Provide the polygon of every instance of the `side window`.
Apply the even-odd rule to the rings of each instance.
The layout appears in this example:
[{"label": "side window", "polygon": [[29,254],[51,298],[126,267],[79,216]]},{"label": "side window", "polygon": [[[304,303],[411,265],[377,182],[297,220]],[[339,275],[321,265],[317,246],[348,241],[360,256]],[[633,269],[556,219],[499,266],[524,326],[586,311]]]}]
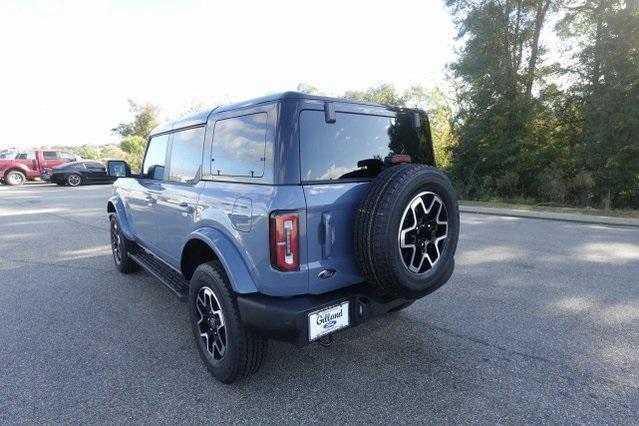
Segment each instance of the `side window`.
[{"label": "side window", "polygon": [[26,151],[28,152],[20,153],[16,158],[16,159],[21,160],[34,160],[36,159],[35,152],[33,151]]},{"label": "side window", "polygon": [[202,160],[202,155],[205,127],[200,127],[191,129],[179,131],[172,134],[169,180],[174,182],[189,183],[193,181],[201,166]]},{"label": "side window", "polygon": [[75,161],[76,159],[76,157],[72,154],[65,152],[59,152],[58,155],[60,159],[67,161]]},{"label": "side window", "polygon": [[86,162],[88,163],[84,163],[84,164],[87,169],[94,170],[104,170],[106,169],[104,165],[100,163],[94,162]]},{"label": "side window", "polygon": [[267,113],[258,113],[249,115],[221,120],[216,122],[214,132],[211,155],[211,171],[212,175],[227,176],[262,177],[264,173],[266,139],[267,127]]},{"label": "side window", "polygon": [[58,158],[57,153],[54,151],[43,151],[43,159],[46,160],[57,160]]},{"label": "side window", "polygon": [[164,173],[166,162],[166,157],[169,134],[162,135],[153,137],[149,142],[143,166],[143,176],[149,178],[159,180],[164,180]]}]

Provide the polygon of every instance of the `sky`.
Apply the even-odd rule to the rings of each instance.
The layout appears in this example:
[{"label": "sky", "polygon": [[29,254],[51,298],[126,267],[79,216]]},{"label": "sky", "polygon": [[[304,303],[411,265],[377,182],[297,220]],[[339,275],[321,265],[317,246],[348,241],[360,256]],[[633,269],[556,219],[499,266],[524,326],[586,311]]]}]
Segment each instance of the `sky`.
[{"label": "sky", "polygon": [[402,89],[416,83],[430,88],[445,81],[445,65],[452,60],[455,29],[442,0],[406,1],[238,1],[62,1],[0,0],[0,49],[3,55],[0,70],[0,115],[3,131],[0,147],[20,147],[114,143],[119,140],[109,131],[119,123],[131,120],[126,98],[160,105],[164,119],[176,117],[194,105],[212,106],[297,88],[299,82],[312,85],[329,94],[337,94],[346,90],[366,88],[384,82]]}]

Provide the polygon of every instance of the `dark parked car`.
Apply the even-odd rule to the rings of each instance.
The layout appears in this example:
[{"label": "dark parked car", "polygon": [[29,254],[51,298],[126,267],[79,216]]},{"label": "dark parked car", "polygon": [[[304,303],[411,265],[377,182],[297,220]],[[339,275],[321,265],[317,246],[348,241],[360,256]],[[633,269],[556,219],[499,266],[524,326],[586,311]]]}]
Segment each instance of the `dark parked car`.
[{"label": "dark parked car", "polygon": [[453,273],[459,226],[457,198],[449,179],[435,167],[428,117],[423,111],[288,92],[198,113],[155,129],[149,137],[141,174],[132,174],[124,162],[108,162],[109,174],[119,177],[107,206],[110,223],[113,256],[117,270],[127,274],[142,266],[189,304],[191,326],[201,358],[211,373],[222,382],[230,383],[256,371],[264,358],[268,338],[304,345],[314,342],[330,343],[334,333],[390,312],[401,310],[445,284]]},{"label": "dark parked car", "polygon": [[118,178],[107,175],[106,165],[96,161],[81,161],[72,163],[60,165],[51,169],[45,169],[42,174],[42,179],[61,185],[78,186],[83,184],[98,183],[112,183]]}]

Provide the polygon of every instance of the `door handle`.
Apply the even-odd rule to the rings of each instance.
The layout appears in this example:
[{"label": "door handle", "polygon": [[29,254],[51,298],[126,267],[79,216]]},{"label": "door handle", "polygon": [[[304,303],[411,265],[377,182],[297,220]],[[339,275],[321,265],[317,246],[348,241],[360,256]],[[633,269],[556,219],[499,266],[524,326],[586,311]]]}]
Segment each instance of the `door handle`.
[{"label": "door handle", "polygon": [[178,208],[183,212],[182,215],[185,216],[194,212],[194,208],[187,203],[185,202],[183,202],[178,205]]},{"label": "door handle", "polygon": [[151,196],[148,196],[145,198],[148,206],[152,206],[156,204],[157,203],[157,199],[156,198]]},{"label": "door handle", "polygon": [[332,218],[330,213],[322,213],[321,219],[323,230],[322,252],[322,256],[325,260],[330,257],[332,252],[332,247],[334,240],[334,231],[331,220]]}]

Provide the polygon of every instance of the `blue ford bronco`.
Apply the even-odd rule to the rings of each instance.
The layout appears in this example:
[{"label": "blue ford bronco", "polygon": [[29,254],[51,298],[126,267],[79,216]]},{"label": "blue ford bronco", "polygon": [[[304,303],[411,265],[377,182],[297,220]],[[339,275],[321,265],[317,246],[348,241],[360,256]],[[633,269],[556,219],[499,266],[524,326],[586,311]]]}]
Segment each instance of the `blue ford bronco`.
[{"label": "blue ford bronco", "polygon": [[445,284],[453,273],[459,226],[457,198],[448,178],[435,167],[429,120],[424,111],[289,92],[208,110],[158,127],[150,135],[140,173],[135,175],[124,161],[110,161],[107,166],[109,175],[117,178],[107,208],[115,267],[126,275],[142,266],[188,304],[192,329],[200,356],[212,375],[226,384],[255,372],[263,362],[269,338],[301,345],[313,342],[330,343],[335,332],[390,312],[401,310]]}]

